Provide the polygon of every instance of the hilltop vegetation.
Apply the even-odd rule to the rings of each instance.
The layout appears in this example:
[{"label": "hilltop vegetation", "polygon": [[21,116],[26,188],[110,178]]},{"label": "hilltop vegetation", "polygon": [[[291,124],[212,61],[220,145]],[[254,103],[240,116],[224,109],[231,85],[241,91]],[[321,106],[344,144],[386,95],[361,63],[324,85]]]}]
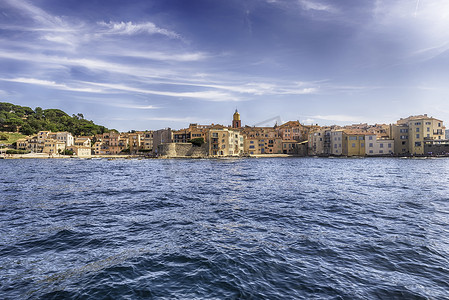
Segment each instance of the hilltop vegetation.
[{"label": "hilltop vegetation", "polygon": [[84,115],[80,113],[70,116],[61,110],[57,109],[43,109],[37,106],[34,110],[28,107],[26,107],[4,102],[0,102],[0,131],[7,132],[18,132],[25,135],[31,135],[43,130],[55,132],[60,131],[66,131],[71,133],[74,135],[91,135],[104,133],[109,131],[106,127],[94,124],[94,122],[89,120],[84,119]]}]

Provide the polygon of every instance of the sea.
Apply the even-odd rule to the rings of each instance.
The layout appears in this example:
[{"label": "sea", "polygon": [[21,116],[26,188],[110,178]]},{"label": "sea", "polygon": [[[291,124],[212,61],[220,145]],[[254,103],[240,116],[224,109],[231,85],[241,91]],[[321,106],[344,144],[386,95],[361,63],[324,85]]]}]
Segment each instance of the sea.
[{"label": "sea", "polygon": [[42,159],[0,160],[0,299],[449,299],[449,159],[373,158],[308,158],[173,159],[169,160],[145,159]]}]

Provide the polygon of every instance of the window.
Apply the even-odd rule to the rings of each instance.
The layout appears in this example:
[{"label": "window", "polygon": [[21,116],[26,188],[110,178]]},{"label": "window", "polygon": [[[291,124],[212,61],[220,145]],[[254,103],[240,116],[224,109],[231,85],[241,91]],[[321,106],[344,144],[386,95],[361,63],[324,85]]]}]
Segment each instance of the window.
[{"label": "window", "polygon": [[354,143],[352,143],[352,148],[355,148],[356,144]]},{"label": "window", "polygon": [[421,131],[419,129],[421,128],[416,128],[416,132],[417,132]]},{"label": "window", "polygon": [[373,147],[373,143],[369,143],[369,147],[372,148]]},{"label": "window", "polygon": [[383,148],[384,144],[382,143],[380,143],[379,146],[381,148]]},{"label": "window", "polygon": [[421,147],[421,142],[415,142],[415,147]]},{"label": "window", "polygon": [[373,153],[373,150],[369,150],[369,153]]},{"label": "window", "polygon": [[430,127],[427,127],[427,132],[430,132]]},{"label": "window", "polygon": [[364,143],[361,143],[361,147],[364,147],[365,146]]},{"label": "window", "polygon": [[349,140],[357,140],[357,137],[355,136],[351,136],[350,135]]},{"label": "window", "polygon": [[420,135],[418,134],[416,134],[416,138],[419,139],[420,137]]},{"label": "window", "polygon": [[250,144],[254,144],[254,141],[250,141]]},{"label": "window", "polygon": [[334,144],[334,148],[337,148],[337,144]]},{"label": "window", "polygon": [[364,140],[364,136],[359,136],[359,140]]},{"label": "window", "polygon": [[369,140],[373,140],[373,137],[371,136],[369,136]]},{"label": "window", "polygon": [[392,144],[390,143],[388,143],[388,148],[392,148]]},{"label": "window", "polygon": [[382,154],[383,152],[383,150],[379,150],[379,153]]},{"label": "window", "polygon": [[426,122],[425,124],[427,125],[431,125],[431,122]]},{"label": "window", "polygon": [[218,138],[218,133],[212,133],[212,135],[214,138]]}]

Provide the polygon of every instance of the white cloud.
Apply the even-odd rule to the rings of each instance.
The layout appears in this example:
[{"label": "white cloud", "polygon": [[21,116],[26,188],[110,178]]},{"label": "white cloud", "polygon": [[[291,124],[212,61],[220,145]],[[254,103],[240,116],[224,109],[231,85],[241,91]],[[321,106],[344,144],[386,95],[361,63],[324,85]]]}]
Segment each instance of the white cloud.
[{"label": "white cloud", "polygon": [[299,0],[299,2],[302,8],[306,10],[326,11],[327,12],[335,12],[336,9],[333,7],[332,6],[320,3],[317,1],[303,0]]},{"label": "white cloud", "polygon": [[117,103],[115,104],[111,104],[111,106],[122,107],[122,108],[137,109],[145,109],[143,110],[152,109],[159,109],[158,107],[151,105],[143,105],[131,104],[121,103]]},{"label": "white cloud", "polygon": [[160,91],[142,88],[138,88],[122,84],[104,83],[84,82],[84,83],[112,90],[117,90],[136,93],[149,94],[164,96],[182,98],[194,98],[207,101],[219,102],[222,101],[239,101],[242,100],[230,94],[210,90],[208,91],[181,92]]},{"label": "white cloud", "polygon": [[38,7],[33,5],[26,1],[18,0],[4,0],[12,7],[13,7],[20,11],[21,13],[26,15],[32,19],[39,24],[43,25],[47,27],[65,27],[64,22],[59,18],[54,16],[47,13],[43,10]]},{"label": "white cloud", "polygon": [[[173,53],[151,52],[140,52],[126,51],[119,56],[127,57],[140,58],[151,60],[166,61],[189,62],[196,61],[200,61],[206,59],[211,56],[201,52],[185,53]],[[111,54],[113,53],[108,53]]]},{"label": "white cloud", "polygon": [[108,23],[104,22],[99,22],[96,24],[109,29],[103,33],[106,34],[131,35],[147,33],[145,34],[155,34],[159,34],[164,35],[171,38],[180,39],[180,35],[172,31],[163,28],[157,27],[154,23],[150,22],[137,24],[130,22],[119,22],[121,23],[113,22]]},{"label": "white cloud", "polygon": [[43,86],[50,88],[61,90],[70,91],[80,92],[95,93],[104,93],[104,91],[100,89],[96,89],[79,87],[72,87],[65,84],[57,83],[53,81],[50,81],[32,78],[10,78],[12,79],[4,78],[0,78],[0,81],[4,81],[11,82],[29,84]]}]

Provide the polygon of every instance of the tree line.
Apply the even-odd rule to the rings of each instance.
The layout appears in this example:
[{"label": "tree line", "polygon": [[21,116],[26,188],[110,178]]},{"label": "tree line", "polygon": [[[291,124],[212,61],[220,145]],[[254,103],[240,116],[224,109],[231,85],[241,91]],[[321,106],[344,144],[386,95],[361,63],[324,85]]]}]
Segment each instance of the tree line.
[{"label": "tree line", "polygon": [[70,116],[63,111],[58,109],[43,109],[37,106],[34,110],[28,107],[16,105],[4,102],[0,102],[0,131],[7,132],[19,132],[25,135],[32,135],[37,133],[40,131],[53,131],[51,132],[66,131],[72,133],[72,135],[84,135],[88,136],[102,133],[110,131],[108,128],[100,125],[96,125],[93,121],[84,119],[84,115],[82,113],[74,114]]}]

